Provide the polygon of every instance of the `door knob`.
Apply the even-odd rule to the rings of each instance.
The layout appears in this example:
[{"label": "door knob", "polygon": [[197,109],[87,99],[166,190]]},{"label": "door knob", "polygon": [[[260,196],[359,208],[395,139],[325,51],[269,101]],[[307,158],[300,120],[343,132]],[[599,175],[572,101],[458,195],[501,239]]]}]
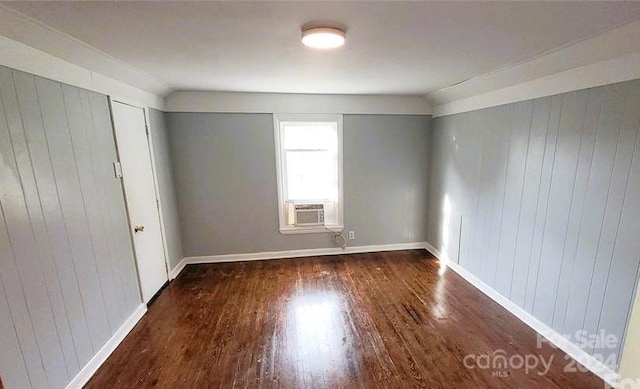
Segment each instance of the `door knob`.
[{"label": "door knob", "polygon": [[136,233],[139,232],[143,232],[145,227],[141,225],[137,226],[134,226],[134,230]]}]

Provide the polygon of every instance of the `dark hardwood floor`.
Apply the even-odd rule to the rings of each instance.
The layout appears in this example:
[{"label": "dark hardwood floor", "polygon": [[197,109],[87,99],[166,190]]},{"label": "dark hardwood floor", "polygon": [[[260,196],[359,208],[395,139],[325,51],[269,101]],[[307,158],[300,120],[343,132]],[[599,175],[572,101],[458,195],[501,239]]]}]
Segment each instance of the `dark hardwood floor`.
[{"label": "dark hardwood floor", "polygon": [[[547,345],[537,349],[536,333],[450,270],[439,275],[440,263],[425,250],[408,251],[190,266],[160,294],[145,316],[88,383],[89,388],[165,387],[170,388],[243,388],[247,387],[318,388],[400,388],[406,387],[504,388],[603,388],[603,382],[591,373],[562,371],[569,362],[564,353]],[[514,363],[508,368],[480,368],[485,361],[472,356],[503,354]],[[526,374],[524,367],[518,369],[519,357],[528,355],[553,361],[546,375],[541,363]]]}]

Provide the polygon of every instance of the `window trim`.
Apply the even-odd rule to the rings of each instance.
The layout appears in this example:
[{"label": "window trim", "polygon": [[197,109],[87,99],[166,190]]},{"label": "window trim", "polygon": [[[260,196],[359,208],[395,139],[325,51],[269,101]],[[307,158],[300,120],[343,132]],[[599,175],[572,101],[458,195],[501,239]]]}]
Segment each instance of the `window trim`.
[{"label": "window trim", "polygon": [[[278,210],[279,228],[280,234],[299,234],[320,233],[341,232],[344,228],[344,206],[343,183],[343,114],[273,114],[275,146]],[[284,166],[283,148],[281,144],[281,122],[333,122],[337,123],[338,144],[338,223],[333,225],[299,227],[286,225],[286,202],[284,190],[284,176],[282,170]]]}]

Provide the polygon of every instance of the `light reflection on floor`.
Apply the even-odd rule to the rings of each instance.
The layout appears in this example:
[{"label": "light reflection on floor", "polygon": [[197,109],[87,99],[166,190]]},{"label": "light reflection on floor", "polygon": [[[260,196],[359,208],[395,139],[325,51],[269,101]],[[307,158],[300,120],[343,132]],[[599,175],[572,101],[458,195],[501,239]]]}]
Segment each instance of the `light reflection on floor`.
[{"label": "light reflection on floor", "polygon": [[297,373],[306,375],[304,380],[316,381],[331,378],[324,376],[329,372],[333,377],[345,375],[348,363],[345,351],[348,346],[344,344],[347,340],[343,325],[341,301],[335,292],[314,292],[295,296],[289,304],[287,326],[287,352],[290,362]]},{"label": "light reflection on floor", "polygon": [[436,282],[435,293],[433,294],[435,302],[432,306],[432,313],[435,318],[441,319],[445,319],[449,318],[448,306],[446,297],[447,287],[447,281],[443,274],[439,274],[438,278]]}]

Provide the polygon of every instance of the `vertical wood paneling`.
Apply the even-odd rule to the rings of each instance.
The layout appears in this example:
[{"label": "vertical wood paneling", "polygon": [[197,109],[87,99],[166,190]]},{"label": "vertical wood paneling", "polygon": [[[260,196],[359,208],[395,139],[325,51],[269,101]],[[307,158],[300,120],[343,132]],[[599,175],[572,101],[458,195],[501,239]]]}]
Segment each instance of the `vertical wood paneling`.
[{"label": "vertical wood paneling", "polygon": [[[611,179],[616,156],[622,118],[625,106],[626,85],[618,84],[607,88],[600,114],[598,135],[594,152],[594,160],[592,172],[592,178],[595,184],[591,189],[589,207],[589,213],[595,215],[595,220],[588,220],[588,223],[594,223],[595,227],[591,227],[585,222],[582,226],[598,232],[593,238],[596,242],[596,249],[587,255],[595,256],[595,265],[588,291],[588,300],[586,310],[583,314],[584,321],[580,329],[584,329],[592,333],[597,332],[599,316],[601,312],[613,251],[613,244],[616,238],[617,230],[605,231],[602,226],[611,191],[623,191],[623,188],[610,188]],[[607,252],[600,250],[610,246],[611,251]],[[618,207],[623,207],[621,202]]]},{"label": "vertical wood paneling", "polygon": [[[87,185],[87,192],[92,191],[89,195],[94,197],[95,217],[95,222],[99,223],[98,227],[103,231],[97,234],[110,239],[103,241],[104,255],[97,258],[102,269],[101,273],[109,273],[111,277],[110,283],[116,281],[122,285],[122,277],[116,265],[119,261],[118,248],[107,242],[114,242],[113,231],[107,199],[111,193],[109,184],[115,182],[112,167],[99,161],[117,160],[115,155],[105,157],[105,151],[110,148],[110,139],[99,139],[100,130],[95,121],[91,108],[88,91],[79,91],[79,103],[76,108],[81,110],[80,115],[83,121],[83,127],[79,127],[73,133],[74,141],[74,148],[78,162],[88,168],[84,172],[85,180],[91,180]],[[116,288],[113,301],[118,301],[116,308],[121,312],[112,312],[111,317],[116,317],[130,313],[127,309],[122,289]],[[98,188],[98,182],[103,182],[101,190],[96,193],[92,188]],[[111,174],[105,175],[105,170],[109,170]],[[107,106],[106,98],[102,105]],[[106,278],[103,282],[110,282]]]},{"label": "vertical wood paneling", "polygon": [[515,260],[515,255],[521,203],[523,198],[523,189],[526,163],[530,134],[533,105],[531,101],[518,104],[514,107],[514,118],[509,150],[509,159],[505,187],[505,192],[498,239],[497,265],[493,273],[494,284],[499,292],[506,296],[510,295],[510,290]]},{"label": "vertical wood paneling", "polygon": [[519,211],[519,218],[515,240],[514,268],[512,272],[509,296],[519,306],[524,306],[532,248],[535,222],[538,208],[540,187],[545,148],[547,138],[551,101],[551,97],[534,101],[531,122],[531,134],[529,138],[529,145],[526,156],[526,164],[521,203]]},{"label": "vertical wood paneling", "polygon": [[[69,379],[47,291],[45,285],[37,244],[27,209],[14,209],[19,212],[12,215],[6,211],[5,215],[10,238],[17,259],[17,263],[30,314],[43,363],[50,387],[62,387]],[[22,73],[12,72],[20,111],[35,175],[47,180],[52,180],[50,161],[33,76]]]},{"label": "vertical wood paneling", "polygon": [[[31,388],[20,346],[6,298],[1,278],[0,279],[0,319],[0,350],[0,372],[5,371],[12,373],[3,376],[4,380],[0,386],[4,385],[8,388]],[[0,213],[0,223],[4,224],[4,220]]]},{"label": "vertical wood paneling", "polygon": [[[114,192],[112,188],[120,189],[119,181],[114,179],[113,166],[100,161],[113,161],[117,160],[114,150],[113,138],[109,121],[101,121],[93,111],[91,99],[92,93],[82,90],[81,97],[83,115],[86,123],[84,143],[74,148],[77,158],[80,158],[79,164],[85,164],[93,169],[85,173],[92,187],[92,194],[98,201],[96,218],[100,218],[101,235],[107,252],[100,260],[105,272],[110,272],[114,285],[123,285],[122,274],[117,265],[124,259],[130,262],[132,249],[130,245],[124,244],[114,245],[115,242],[129,242],[128,236],[124,236],[124,239],[116,240],[117,229],[128,231],[125,227],[128,222],[123,218],[118,225],[112,224],[112,213],[117,213],[117,203],[113,204],[108,203],[111,198],[117,200],[122,197],[121,191]],[[125,317],[130,314],[124,292],[122,288],[116,288],[114,292],[118,302],[116,309],[120,310],[114,318]],[[101,101],[97,101],[97,105],[107,111],[108,103],[105,96],[98,96]],[[102,139],[100,134],[108,132],[109,137]],[[134,286],[137,281],[130,279]],[[78,136],[83,133],[79,131]]]},{"label": "vertical wood paneling", "polygon": [[[53,255],[56,262],[56,269],[61,285],[64,300],[67,308],[68,318],[78,358],[80,364],[87,363],[93,354],[94,350],[89,338],[81,295],[70,248],[69,239],[60,206],[57,189],[52,179],[40,180],[36,183],[40,202],[45,221]],[[35,179],[27,144],[22,128],[15,127],[14,135],[12,141],[17,157],[18,163],[24,173],[22,175],[25,182],[28,178]],[[15,106],[7,107],[19,117],[19,110],[16,102]]]},{"label": "vertical wood paneling", "polygon": [[[585,330],[594,336],[599,330],[622,339],[639,271],[640,185],[640,81],[633,81],[440,118],[434,121],[432,176],[430,194],[447,194],[452,208],[464,209],[462,217],[467,228],[463,226],[461,239],[464,243],[459,264],[549,326],[576,341],[576,331]],[[452,158],[437,150],[448,150],[447,142],[462,132],[469,136],[457,136],[456,148],[483,147],[482,157]],[[620,341],[615,349],[585,349],[615,363],[619,353]],[[442,211],[442,201],[430,201],[430,218]],[[479,187],[469,176],[457,172],[476,172],[482,181]],[[502,141],[507,134],[500,123],[510,123],[511,136],[508,144]],[[438,230],[440,226],[432,225],[429,230],[430,243]],[[509,108],[514,109],[513,120],[509,119]]]},{"label": "vertical wood paneling", "polygon": [[594,273],[594,265],[598,249],[599,239],[602,229],[602,219],[606,202],[606,191],[608,187],[607,172],[601,168],[603,163],[602,158],[606,159],[611,150],[602,149],[609,131],[615,131],[615,129],[604,128],[601,121],[608,116],[607,110],[611,105],[603,106],[606,102],[611,100],[613,89],[609,87],[594,89],[590,96],[592,106],[597,107],[598,115],[589,113],[588,131],[591,131],[591,126],[595,124],[597,128],[596,141],[589,173],[589,180],[586,191],[585,204],[580,227],[576,252],[576,265],[573,272],[563,330],[564,333],[572,334],[579,330],[583,329],[587,303],[590,295],[591,283]]},{"label": "vertical wood paneling", "polygon": [[492,163],[490,169],[493,170],[493,176],[489,179],[492,184],[493,190],[489,199],[489,211],[485,222],[488,239],[485,242],[485,249],[484,256],[489,259],[487,266],[484,266],[485,270],[485,280],[491,284],[495,284],[495,274],[497,269],[498,253],[500,240],[491,238],[498,236],[501,228],[502,218],[502,213],[507,186],[506,181],[509,165],[509,157],[514,116],[514,105],[508,105],[498,108],[498,126],[491,132],[495,132],[495,139],[489,147]]},{"label": "vertical wood paneling", "polygon": [[[104,297],[97,269],[82,196],[76,168],[70,148],[54,154],[49,154],[48,148],[42,126],[40,113],[25,111],[30,108],[38,107],[32,76],[14,72],[18,80],[24,80],[25,84],[22,88],[20,81],[16,83],[19,97],[21,91],[30,95],[24,97],[24,104],[19,105],[25,119],[25,129],[33,162],[36,181],[43,181],[43,186],[52,187],[50,196],[57,191],[67,231],[71,237],[70,242],[71,250],[75,263],[81,290],[84,296],[85,308],[89,322],[89,328],[93,344],[104,344],[110,335],[110,329],[105,307]],[[27,117],[33,125],[28,124]]]},{"label": "vertical wood paneling", "polygon": [[13,140],[14,148],[21,150],[17,159],[18,169],[20,173],[20,178],[25,195],[32,229],[37,245],[41,264],[48,294],[55,321],[58,334],[69,376],[74,376],[79,370],[79,365],[70,328],[66,307],[55,263],[55,253],[51,238],[51,234],[47,227],[45,212],[45,208],[41,199],[40,189],[37,185],[33,171],[32,160],[24,133],[16,131]]},{"label": "vertical wood paneling", "polygon": [[536,207],[536,213],[533,228],[531,251],[529,255],[528,268],[524,306],[529,312],[533,311],[536,289],[538,282],[539,269],[544,235],[544,229],[548,212],[548,206],[551,187],[552,176],[552,172],[555,161],[557,145],[558,131],[563,100],[562,96],[552,96],[550,111],[548,118],[547,131],[542,168]]},{"label": "vertical wood paneling", "polygon": [[[94,184],[99,188],[99,183],[103,183],[98,194],[100,199],[99,207],[102,212],[102,221],[106,232],[107,244],[109,251],[109,257],[102,258],[102,262],[109,260],[105,265],[110,270],[115,283],[119,285],[127,285],[129,289],[137,289],[137,281],[135,274],[134,262],[131,255],[133,248],[130,243],[126,217],[118,219],[116,215],[125,215],[124,209],[118,206],[118,202],[122,197],[122,191],[119,180],[114,180],[113,166],[107,163],[100,163],[100,161],[114,161],[118,159],[115,150],[114,138],[111,129],[111,122],[108,110],[108,102],[106,97],[86,91],[81,92],[89,97],[82,99],[82,105],[85,118],[91,118],[91,136],[87,146],[91,157],[88,161],[93,167]],[[129,295],[128,300],[125,288],[116,288],[120,318],[116,321],[120,321],[127,318],[131,312],[130,308],[136,306],[138,295]],[[130,276],[123,282],[123,271],[118,267],[123,262],[129,265],[124,274]],[[115,200],[114,204],[109,204],[111,200]]]},{"label": "vertical wood paneling", "polygon": [[616,350],[602,347],[593,351],[608,357],[608,353],[619,351],[621,346],[633,296],[628,295],[627,290],[634,290],[639,272],[637,256],[640,251],[640,239],[638,239],[638,231],[640,231],[640,209],[635,202],[640,198],[640,156],[638,151],[640,147],[640,140],[636,145],[636,150],[626,194],[612,260],[607,276],[606,287],[601,310],[597,324],[594,328],[598,331],[619,336]]},{"label": "vertical wood paneling", "polygon": [[564,328],[564,320],[568,302],[571,279],[575,269],[575,261],[581,222],[584,212],[587,190],[589,182],[598,125],[598,119],[600,112],[601,99],[599,97],[601,90],[590,90],[588,96],[587,105],[581,139],[580,148],[571,204],[567,233],[564,243],[562,260],[554,308],[553,328],[560,333]]},{"label": "vertical wood paneling", "polygon": [[[475,230],[475,225],[479,195],[479,190],[481,186],[481,161],[484,154],[481,129],[487,124],[475,122],[476,115],[468,114],[459,115],[460,122],[456,129],[457,133],[452,140],[454,148],[451,152],[456,156],[452,166],[445,166],[452,171],[458,179],[454,190],[448,192],[449,204],[455,212],[452,216],[460,219],[457,224],[462,223],[462,227],[457,229],[453,235],[458,237],[458,243],[460,247],[459,256],[455,259],[461,262],[466,258],[473,258],[473,256],[464,253],[474,249],[472,239],[463,239],[463,237],[472,237]],[[471,161],[471,166],[467,169],[457,169],[458,166],[462,165],[464,161]],[[467,198],[461,194],[471,191],[474,195]],[[450,200],[463,197],[465,201],[457,202]],[[486,120],[486,109],[483,116]],[[446,132],[443,136],[449,136]],[[469,139],[474,141],[466,141]]]},{"label": "vertical wood paneling", "polygon": [[[477,216],[475,224],[475,232],[473,238],[475,241],[474,246],[478,253],[485,253],[488,242],[487,239],[490,226],[486,224],[492,210],[492,202],[494,174],[493,168],[495,163],[493,144],[498,141],[496,135],[496,129],[500,123],[499,119],[501,110],[497,108],[487,110],[481,136],[478,140],[482,147],[482,156],[480,166],[480,180],[479,195],[477,199]],[[484,279],[486,273],[486,263],[482,262],[482,255],[477,255],[472,257],[472,261],[474,272]]]},{"label": "vertical wood paneling", "polygon": [[572,202],[578,156],[581,138],[581,132],[586,109],[587,91],[581,91],[564,95],[561,115],[549,196],[552,201],[548,201],[547,216],[544,227],[542,247],[535,290],[535,298],[533,308],[534,315],[546,323],[552,323],[554,303],[556,296],[556,286],[558,281],[563,253],[563,243],[566,238],[567,229]]},{"label": "vertical wood paneling", "polygon": [[[88,241],[91,247],[103,295],[113,296],[115,298],[104,298],[108,322],[113,329],[113,324],[120,315],[116,289],[112,273],[108,265],[111,260],[109,250],[107,246],[108,234],[102,222],[103,215],[100,205],[101,198],[99,188],[96,184],[92,164],[85,154],[89,152],[84,141],[84,137],[76,138],[76,143],[72,143],[70,128],[61,88],[59,84],[46,80],[38,80],[38,89],[41,100],[49,102],[45,110],[43,106],[43,118],[47,126],[47,134],[51,155],[65,155],[64,160],[59,161],[65,171],[70,171],[77,176],[79,187],[79,197],[84,205],[84,215],[86,222]],[[92,134],[92,123],[84,123],[84,130],[88,135]]]},{"label": "vertical wood paneling", "polygon": [[141,302],[120,180],[113,175],[112,162],[117,159],[106,97],[6,68],[0,67],[0,226],[0,335],[0,372],[7,387],[62,388],[85,366]]},{"label": "vertical wood paneling", "polygon": [[[627,322],[633,295],[628,295],[627,291],[635,288],[638,275],[640,244],[638,237],[640,229],[640,208],[637,203],[640,198],[640,138],[636,134],[636,139],[629,176],[623,198],[621,215],[614,244],[610,270],[607,278],[605,292],[597,330],[617,334],[619,338],[618,347],[615,351],[619,351],[622,344],[622,338]],[[622,126],[623,130],[621,138],[625,141],[630,140],[634,127],[637,134],[640,101],[640,89],[635,82],[634,89],[629,89],[625,111],[625,115]],[[612,351],[600,349],[595,351],[602,354]],[[620,153],[620,144],[618,142],[618,153]],[[614,164],[614,172],[617,164],[617,160]],[[608,203],[613,200],[610,195]]]},{"label": "vertical wood paneling", "polygon": [[[8,69],[0,67],[0,95],[2,99],[2,110],[0,110],[0,168],[0,208],[2,212],[2,223],[0,223],[0,276],[2,280],[7,303],[22,352],[22,356],[32,385],[36,387],[49,387],[45,374],[39,350],[16,263],[16,253],[13,248],[8,232],[6,217],[25,207],[23,194],[20,186],[19,175],[11,142],[9,128],[14,127],[22,128],[17,109],[17,105],[12,77]],[[18,355],[11,355],[13,359]]]}]

